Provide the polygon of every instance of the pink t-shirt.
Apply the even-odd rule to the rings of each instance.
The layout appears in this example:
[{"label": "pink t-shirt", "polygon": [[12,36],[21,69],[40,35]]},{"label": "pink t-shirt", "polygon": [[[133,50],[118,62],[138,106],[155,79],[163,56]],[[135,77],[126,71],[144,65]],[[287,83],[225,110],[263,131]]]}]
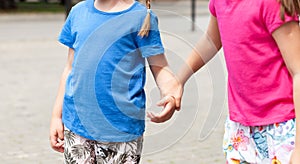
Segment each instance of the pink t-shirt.
[{"label": "pink t-shirt", "polygon": [[[280,4],[275,0],[211,0],[209,6],[212,15],[217,18],[224,52],[228,71],[228,98],[230,119],[247,126],[253,126],[266,125],[284,121],[295,118],[292,87],[292,79],[283,60],[279,49],[275,41],[272,36],[273,32],[284,23],[280,18]],[[286,15],[284,21],[299,21],[297,16],[291,17]]]}]

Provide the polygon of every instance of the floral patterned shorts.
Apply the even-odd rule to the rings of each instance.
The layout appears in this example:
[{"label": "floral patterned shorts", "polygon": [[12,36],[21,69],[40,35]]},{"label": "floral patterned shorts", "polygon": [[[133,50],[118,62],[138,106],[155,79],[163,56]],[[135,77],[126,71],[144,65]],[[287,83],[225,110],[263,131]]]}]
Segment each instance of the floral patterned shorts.
[{"label": "floral patterned shorts", "polygon": [[139,137],[138,139],[128,142],[100,142],[84,138],[75,134],[65,127],[64,136],[65,145],[64,146],[64,156],[65,164],[138,164],[140,160],[142,149],[143,137]]},{"label": "floral patterned shorts", "polygon": [[234,122],[229,119],[227,119],[225,126],[225,131],[223,144],[223,148],[226,158],[228,164],[288,164],[290,159],[291,154],[294,148],[296,131],[295,124],[295,119],[290,120],[285,122],[273,124],[265,126],[244,126],[236,122]]}]

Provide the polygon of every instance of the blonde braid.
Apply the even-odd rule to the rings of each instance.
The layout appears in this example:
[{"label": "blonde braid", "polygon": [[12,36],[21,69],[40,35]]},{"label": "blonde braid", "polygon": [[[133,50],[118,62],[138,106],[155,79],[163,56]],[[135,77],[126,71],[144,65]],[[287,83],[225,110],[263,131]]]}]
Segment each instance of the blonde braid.
[{"label": "blonde braid", "polygon": [[150,11],[151,13],[151,7],[150,0],[146,0],[147,14],[144,20],[144,22],[138,34],[139,36],[144,37],[146,36],[147,37],[149,33],[151,26],[151,16]]}]

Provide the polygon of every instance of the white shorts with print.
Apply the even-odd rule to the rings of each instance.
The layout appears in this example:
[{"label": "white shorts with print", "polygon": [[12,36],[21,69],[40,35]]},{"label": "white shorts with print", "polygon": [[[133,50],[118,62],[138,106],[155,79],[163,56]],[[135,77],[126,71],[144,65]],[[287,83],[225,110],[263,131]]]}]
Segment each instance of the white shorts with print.
[{"label": "white shorts with print", "polygon": [[65,145],[64,148],[64,158],[65,164],[137,164],[139,163],[142,151],[143,137],[139,137],[138,139],[128,142],[101,142],[87,139],[77,135],[65,127],[64,136]]},{"label": "white shorts with print", "polygon": [[227,119],[225,126],[225,132],[224,137],[223,148],[226,158],[228,164],[248,164],[246,163],[255,164],[288,164],[290,159],[291,154],[294,148],[296,131],[295,124],[295,119],[290,120],[285,122],[273,124],[265,126],[244,126],[239,123]]}]

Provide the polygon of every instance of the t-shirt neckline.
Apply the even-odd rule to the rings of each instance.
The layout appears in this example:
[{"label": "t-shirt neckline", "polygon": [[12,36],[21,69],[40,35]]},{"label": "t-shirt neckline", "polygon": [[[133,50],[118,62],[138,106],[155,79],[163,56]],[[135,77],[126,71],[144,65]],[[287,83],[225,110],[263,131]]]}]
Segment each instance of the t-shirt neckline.
[{"label": "t-shirt neckline", "polygon": [[138,2],[136,1],[134,1],[132,5],[126,9],[120,11],[112,12],[107,12],[99,10],[94,6],[94,0],[87,0],[89,4],[90,7],[92,7],[93,11],[100,14],[109,15],[117,15],[125,13],[129,11],[136,6]]}]

